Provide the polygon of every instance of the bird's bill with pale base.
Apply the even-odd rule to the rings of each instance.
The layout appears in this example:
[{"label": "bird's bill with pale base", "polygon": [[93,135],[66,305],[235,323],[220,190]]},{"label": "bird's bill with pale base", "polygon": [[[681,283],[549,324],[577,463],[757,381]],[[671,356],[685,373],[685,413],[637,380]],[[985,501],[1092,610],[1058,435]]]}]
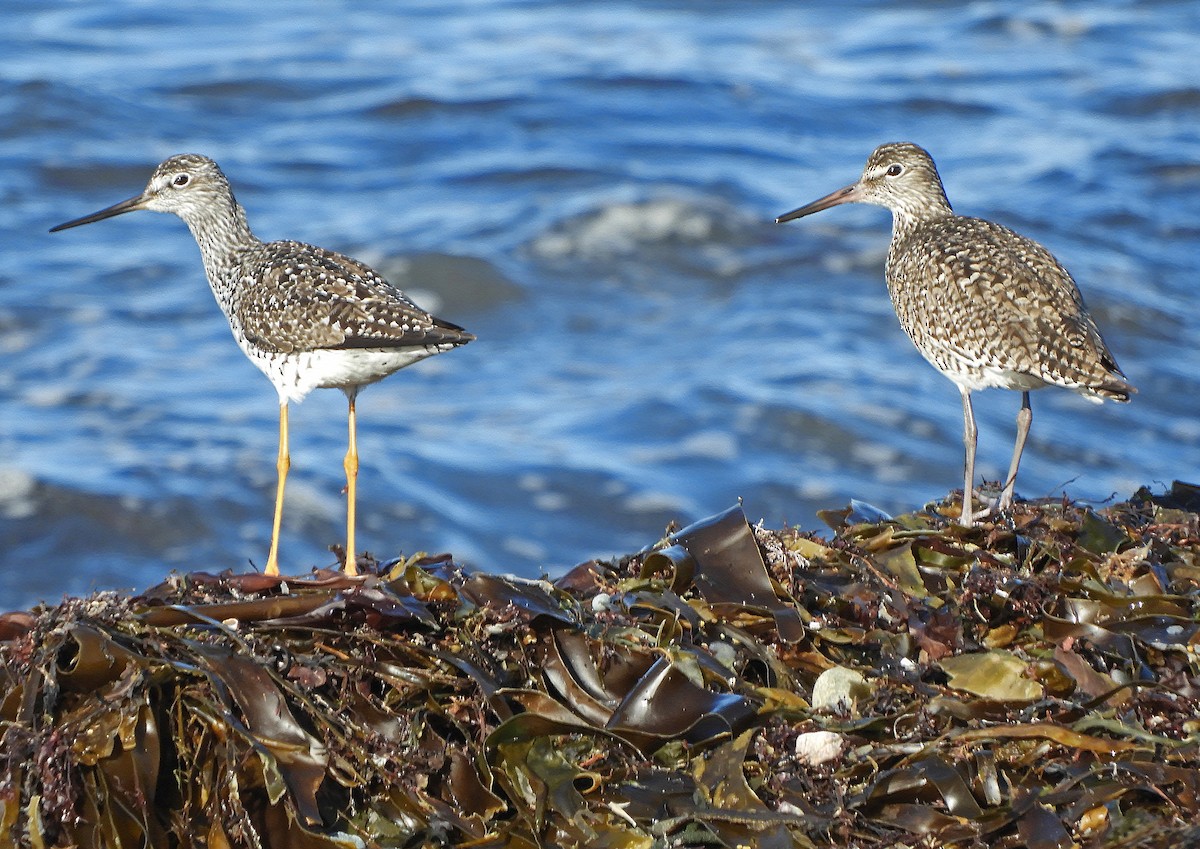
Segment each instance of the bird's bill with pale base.
[{"label": "bird's bill with pale base", "polygon": [[859,202],[863,199],[863,189],[861,183],[856,183],[840,189],[815,201],[784,214],[775,219],[776,223],[785,223],[844,203]]},{"label": "bird's bill with pale base", "polygon": [[145,208],[150,199],[143,194],[128,199],[93,213],[64,223],[51,228],[50,232],[56,232],[102,220],[129,212]]}]

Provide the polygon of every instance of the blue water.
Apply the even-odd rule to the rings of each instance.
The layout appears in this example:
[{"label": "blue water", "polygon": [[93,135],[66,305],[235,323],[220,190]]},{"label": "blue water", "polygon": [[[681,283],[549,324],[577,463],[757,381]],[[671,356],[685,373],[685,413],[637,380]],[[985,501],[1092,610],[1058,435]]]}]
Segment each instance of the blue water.
[{"label": "blue water", "polygon": [[[441,316],[470,328],[479,341],[401,372],[360,396],[360,544],[380,557],[448,550],[477,568],[535,575],[653,543],[669,521],[688,522],[742,499],[751,518],[815,528],[815,511],[858,497],[890,512],[912,509],[961,485],[960,406],[955,388],[921,359],[895,322],[881,276],[891,222],[883,209],[843,207],[779,228],[772,217],[855,180],[868,153],[881,141],[914,140],[933,152],[958,211],[993,218],[1043,242],[1071,269],[1120,364],[1140,391],[1132,404],[1095,406],[1063,390],[1040,391],[1018,492],[1097,500],[1200,475],[1200,316],[1196,296],[1200,233],[1200,4],[1192,2],[953,3],[937,2],[414,2],[367,7],[312,0],[287,6],[231,2],[186,6],[136,0],[30,2],[6,8],[0,91],[0,608],[98,588],[146,587],[170,570],[245,568],[265,562],[274,484],[277,396],[231,341],[185,226],[173,217],[142,212],[49,236],[48,227],[139,193],[154,164],[174,152],[201,151],[221,162],[260,237],[305,239],[367,260]],[[292,471],[281,552],[285,571],[329,564],[342,535],[345,410],[341,393],[320,391],[292,410]],[[1010,452],[1017,395],[980,393],[980,473],[1000,477]]]}]

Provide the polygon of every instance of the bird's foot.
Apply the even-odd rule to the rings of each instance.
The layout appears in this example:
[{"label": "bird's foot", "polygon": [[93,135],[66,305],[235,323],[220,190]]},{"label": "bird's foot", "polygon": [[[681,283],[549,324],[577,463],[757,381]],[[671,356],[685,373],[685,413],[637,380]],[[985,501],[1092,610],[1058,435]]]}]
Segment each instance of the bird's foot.
[{"label": "bird's foot", "polygon": [[368,552],[359,553],[352,559],[348,558],[345,546],[338,544],[331,544],[328,549],[336,558],[344,573],[348,576],[357,576],[365,574],[378,574],[380,567],[380,562]]},{"label": "bird's foot", "polygon": [[1006,490],[999,495],[990,498],[984,497],[979,498],[984,507],[975,515],[978,520],[988,520],[994,523],[1005,522],[1011,522],[1013,514],[1015,499],[1011,491]]},{"label": "bird's foot", "polygon": [[977,495],[972,491],[969,497],[964,493],[963,497],[959,499],[960,512],[958,519],[958,524],[963,527],[969,528],[974,526],[979,515],[973,505],[979,500]]}]

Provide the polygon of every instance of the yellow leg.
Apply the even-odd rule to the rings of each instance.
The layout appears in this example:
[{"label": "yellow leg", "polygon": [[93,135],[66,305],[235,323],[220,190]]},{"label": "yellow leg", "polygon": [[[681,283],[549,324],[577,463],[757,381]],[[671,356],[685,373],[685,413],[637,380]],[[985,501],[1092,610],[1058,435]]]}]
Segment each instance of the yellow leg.
[{"label": "yellow leg", "polygon": [[286,478],[290,465],[290,459],[288,443],[288,407],[286,402],[282,402],[280,406],[279,431],[279,446],[277,460],[277,489],[270,549],[265,571],[267,575],[278,575],[278,547]]},{"label": "yellow leg", "polygon": [[358,575],[356,560],[355,533],[356,505],[356,482],[359,465],[356,441],[356,423],[355,400],[354,395],[349,395],[348,425],[349,435],[348,448],[344,461],[347,480],[347,536],[346,555],[344,571],[348,575]]}]

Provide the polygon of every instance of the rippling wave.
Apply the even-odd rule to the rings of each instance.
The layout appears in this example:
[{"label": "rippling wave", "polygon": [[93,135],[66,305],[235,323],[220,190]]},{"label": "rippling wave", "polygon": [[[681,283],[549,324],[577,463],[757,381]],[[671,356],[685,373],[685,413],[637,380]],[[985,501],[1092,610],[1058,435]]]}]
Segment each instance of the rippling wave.
[{"label": "rippling wave", "polygon": [[[204,281],[197,250],[178,219],[142,213],[51,236],[47,227],[134,194],[165,155],[193,149],[220,160],[261,237],[301,239],[359,255],[479,341],[371,387],[360,399],[360,541],[378,556],[446,549],[478,567],[533,575],[653,543],[668,522],[693,520],[743,498],[750,516],[814,527],[816,510],[858,498],[897,511],[945,494],[961,476],[958,393],[917,355],[895,321],[881,278],[890,225],[884,210],[846,207],[783,229],[772,217],[856,179],[867,153],[883,140],[913,139],[935,154],[955,208],[1001,221],[1046,244],[1072,270],[1121,365],[1140,390],[1132,405],[1094,408],[1067,393],[1038,392],[1020,491],[1100,500],[1199,471],[1200,324],[1194,298],[1200,214],[1200,91],[1188,74],[1200,49],[1200,6],[1174,3],[1006,4],[862,3],[851,16],[837,2],[555,3],[527,0],[337,8],[311,0],[290,5],[287,16],[242,2],[186,9],[119,0],[101,5],[25,3],[8,11],[8,47],[0,63],[0,236],[6,262],[0,272],[0,535],[0,605],[17,606],[70,591],[155,583],[165,569],[241,569],[265,559],[274,479],[275,393],[237,349]],[[281,555],[288,570],[333,563],[326,546],[340,539],[344,404],[339,393],[316,393],[293,411],[293,465]],[[1018,398],[1007,393],[979,395],[981,473],[994,479],[1007,461]]]}]

